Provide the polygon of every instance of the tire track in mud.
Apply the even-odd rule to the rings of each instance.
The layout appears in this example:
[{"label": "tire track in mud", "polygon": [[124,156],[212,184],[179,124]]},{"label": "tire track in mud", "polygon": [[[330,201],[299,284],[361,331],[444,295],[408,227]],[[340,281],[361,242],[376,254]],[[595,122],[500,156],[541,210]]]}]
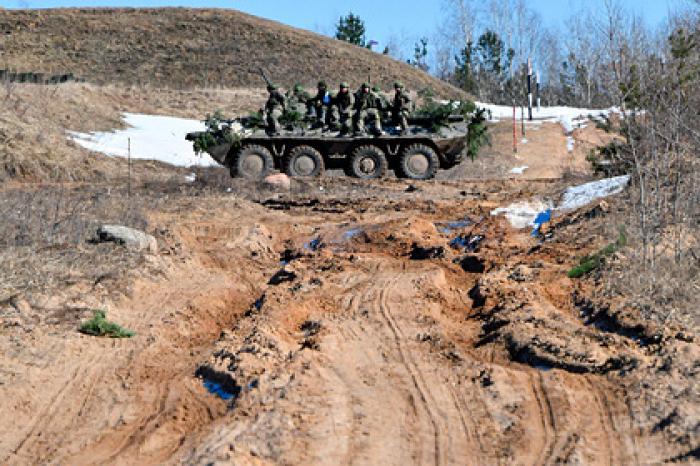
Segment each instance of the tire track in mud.
[{"label": "tire track in mud", "polygon": [[636,453],[635,437],[632,431],[630,431],[628,440],[632,443],[633,448],[632,450],[633,456],[629,459],[628,450],[623,433],[617,428],[608,395],[599,386],[594,376],[585,376],[586,385],[590,388],[590,392],[596,405],[596,410],[598,415],[601,428],[605,435],[608,454],[608,459],[610,465],[626,463],[633,458],[635,464],[639,464],[639,460]]},{"label": "tire track in mud", "polygon": [[[101,354],[96,354],[88,361],[78,366],[65,383],[52,398],[52,401],[45,406],[35,417],[31,427],[20,442],[11,453],[1,460],[4,464],[13,456],[20,456],[23,449],[30,448],[38,431],[40,431],[42,426],[49,424],[51,420],[55,419],[58,414],[59,407],[62,403],[67,392],[71,390],[76,384],[85,379],[78,374],[87,374],[91,368],[95,367],[95,363],[100,359]],[[46,459],[46,452],[39,457],[42,460]]]},{"label": "tire track in mud", "polygon": [[[338,284],[343,288],[341,300],[342,317],[336,320],[336,327],[337,335],[341,337],[339,344],[351,344],[353,349],[353,359],[355,363],[370,361],[374,359],[381,360],[383,353],[379,345],[365,345],[363,339],[376,340],[371,328],[368,328],[356,319],[373,289],[369,283],[369,279],[365,274],[359,275],[345,275]],[[360,452],[368,450],[367,442],[362,433],[375,426],[364,414],[366,405],[363,401],[363,397],[354,395],[362,392],[362,387],[357,386],[362,380],[363,373],[349,364],[341,364],[334,358],[333,362],[326,367],[322,372],[330,373],[335,381],[341,386],[342,395],[346,400],[342,409],[349,414],[350,424],[339,434],[334,423],[333,428],[334,436],[347,446],[340,464],[350,464],[357,463],[360,456]],[[358,358],[354,351],[360,352],[363,358]],[[333,417],[332,408],[328,415]],[[341,438],[341,434],[345,434],[346,438]],[[327,386],[334,386],[331,381]]]},{"label": "tire track in mud", "polygon": [[387,283],[381,286],[378,298],[378,307],[393,335],[399,355],[403,365],[405,366],[412,380],[413,385],[421,401],[428,416],[434,432],[434,461],[436,465],[446,464],[445,457],[448,449],[446,444],[444,428],[439,415],[439,409],[422,376],[408,350],[404,345],[405,336],[392,316],[390,308],[388,304],[389,290],[393,289],[400,277],[394,277]]},{"label": "tire track in mud", "polygon": [[476,464],[485,464],[483,457],[484,449],[479,432],[472,424],[472,429],[464,416],[466,410],[471,416],[472,414],[467,404],[456,390],[452,387],[448,385],[449,390],[455,405],[458,410],[461,424],[465,434],[469,440],[475,443],[478,448],[478,452],[472,452]]},{"label": "tire track in mud", "polygon": [[142,443],[143,439],[148,435],[148,429],[152,424],[164,411],[169,391],[166,385],[160,384],[157,389],[157,394],[152,404],[152,409],[150,409],[150,413],[140,418],[130,430],[126,434],[122,441],[117,444],[108,455],[104,462],[113,462],[136,442]]},{"label": "tire track in mud", "polygon": [[605,408],[599,391],[588,377],[583,378],[589,388],[596,407],[597,416],[603,433],[606,447],[605,450],[607,458],[608,464],[612,465],[614,464],[618,464],[615,460],[614,453],[613,438],[611,430],[615,428],[610,423],[609,413],[605,412]]},{"label": "tire track in mud", "polygon": [[[415,348],[410,347],[411,341],[393,314],[392,301],[403,279],[417,275],[408,271],[405,263],[395,271],[380,270],[381,266],[368,268],[359,275],[345,275],[338,282],[341,288],[339,295],[340,316],[334,319],[333,337],[327,337],[331,348],[323,372],[329,386],[341,386],[329,392],[329,408],[353,412],[351,426],[344,425],[334,434],[331,426],[326,423],[324,429],[334,435],[344,435],[349,438],[337,438],[347,449],[342,464],[376,460],[378,456],[366,457],[374,450],[380,455],[388,450],[380,442],[383,436],[399,442],[393,446],[410,453],[403,461],[413,463],[460,464],[468,458],[482,457],[483,447],[467,403],[457,390],[451,386],[452,374],[443,379],[436,377],[439,392],[435,392],[425,380],[424,367],[415,360]],[[391,404],[382,402],[385,397],[403,400],[403,413],[411,419],[377,417],[377,413]],[[376,387],[367,371],[381,374],[382,380]],[[443,375],[440,364],[429,367]],[[345,406],[340,406],[339,397],[346,398]],[[428,443],[420,439],[425,435],[432,440]],[[347,418],[346,414],[339,412],[339,418]],[[350,399],[351,394],[359,394],[356,398]],[[362,414],[368,411],[372,414],[368,417]]]},{"label": "tire track in mud", "polygon": [[544,439],[542,448],[540,450],[536,464],[544,465],[549,464],[552,456],[556,439],[556,429],[554,415],[551,404],[547,395],[544,385],[542,375],[538,373],[530,375],[531,387],[536,402],[538,407],[538,411]]},{"label": "tire track in mud", "polygon": [[78,366],[68,379],[53,397],[49,403],[34,417],[32,425],[17,446],[1,461],[5,463],[13,456],[19,456],[22,449],[31,444],[31,440],[35,435],[36,431],[40,429],[41,425],[46,423],[48,417],[52,417],[56,406],[60,403],[69,387],[75,384],[78,379],[78,375],[87,364],[83,364]]}]

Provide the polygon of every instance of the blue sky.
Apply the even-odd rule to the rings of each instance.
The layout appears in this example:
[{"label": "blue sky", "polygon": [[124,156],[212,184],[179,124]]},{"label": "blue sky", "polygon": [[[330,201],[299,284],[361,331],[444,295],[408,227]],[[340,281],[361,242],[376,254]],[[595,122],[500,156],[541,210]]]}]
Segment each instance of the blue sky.
[{"label": "blue sky", "polygon": [[[439,27],[443,13],[443,0],[361,0],[347,1],[311,0],[239,0],[217,1],[198,0],[180,1],[152,1],[94,0],[83,1],[71,0],[0,0],[0,5],[9,8],[35,8],[97,6],[151,6],[155,7],[176,6],[234,8],[248,13],[282,22],[293,26],[332,35],[337,19],[351,10],[365,20],[369,38],[379,41],[381,49],[392,37],[407,52],[411,50],[414,42],[422,35],[431,37]],[[566,20],[572,12],[585,5],[591,8],[597,5],[602,5],[604,0],[529,0],[530,7],[540,13],[547,25],[555,25],[564,28]],[[688,0],[621,0],[630,10],[642,13],[651,25],[658,24],[673,10],[684,4]]]}]

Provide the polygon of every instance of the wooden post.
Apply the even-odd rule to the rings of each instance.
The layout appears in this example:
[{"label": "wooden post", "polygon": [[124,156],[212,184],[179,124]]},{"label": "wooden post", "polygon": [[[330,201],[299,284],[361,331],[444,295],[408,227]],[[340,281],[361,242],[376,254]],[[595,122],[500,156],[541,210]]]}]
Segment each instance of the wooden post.
[{"label": "wooden post", "polygon": [[541,106],[540,89],[540,75],[539,70],[536,74],[536,102],[538,114],[541,110]]},{"label": "wooden post", "polygon": [[513,102],[513,152],[517,154],[517,138],[516,119],[516,109],[515,102]]},{"label": "wooden post", "polygon": [[527,82],[528,104],[528,120],[533,121],[532,108],[533,104],[532,87],[532,63],[530,58],[528,58],[527,67]]},{"label": "wooden post", "polygon": [[130,198],[131,194],[131,140],[129,136],[128,141],[128,181],[127,190],[128,198]]}]

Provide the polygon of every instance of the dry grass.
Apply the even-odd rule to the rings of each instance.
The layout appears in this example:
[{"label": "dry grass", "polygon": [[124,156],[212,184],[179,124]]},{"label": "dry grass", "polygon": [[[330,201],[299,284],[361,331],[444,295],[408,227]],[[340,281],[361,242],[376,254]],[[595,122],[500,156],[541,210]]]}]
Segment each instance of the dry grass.
[{"label": "dry grass", "polygon": [[44,10],[0,10],[0,28],[3,53],[2,66],[19,70],[49,72],[71,72],[99,84],[145,85],[162,88],[259,87],[263,84],[258,73],[259,66],[265,68],[272,78],[284,86],[291,86],[297,81],[311,87],[320,77],[336,84],[345,80],[357,86],[366,79],[370,69],[374,81],[386,86],[400,78],[414,91],[431,86],[440,97],[464,97],[461,91],[411,66],[374,52],[323,36],[231,10],[166,8],[161,9],[66,9]]},{"label": "dry grass", "polygon": [[115,223],[141,229],[147,229],[145,206],[157,205],[157,199],[140,196],[126,197],[124,192],[105,187],[66,187],[58,185],[38,188],[28,187],[0,191],[0,243],[0,302],[19,294],[30,296],[36,293],[49,296],[52,290],[61,290],[74,284],[84,282],[94,285],[102,281],[115,279],[141,261],[140,255],[115,244],[91,244],[90,240],[95,237],[98,226],[104,223]]},{"label": "dry grass", "polygon": [[[205,89],[185,91],[136,87],[101,86],[74,83],[55,86],[4,83],[0,89],[0,181],[11,179],[26,181],[102,181],[126,178],[127,173],[125,160],[91,153],[67,139],[66,130],[86,132],[110,130],[122,126],[121,112],[131,112],[167,115],[202,119],[216,108],[228,115],[245,114],[260,107],[264,100],[263,93],[253,90],[242,89],[224,90]],[[146,178],[155,179],[171,176],[179,170],[164,164],[138,160],[134,165],[134,175],[136,179]]]}]

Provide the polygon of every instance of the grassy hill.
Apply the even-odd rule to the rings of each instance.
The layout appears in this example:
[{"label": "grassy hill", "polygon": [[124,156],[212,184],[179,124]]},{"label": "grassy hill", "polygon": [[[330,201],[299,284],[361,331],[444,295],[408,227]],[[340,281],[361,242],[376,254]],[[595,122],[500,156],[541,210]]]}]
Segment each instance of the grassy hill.
[{"label": "grassy hill", "polygon": [[371,73],[372,79],[386,87],[399,78],[413,91],[430,86],[441,97],[464,97],[461,91],[410,66],[374,52],[327,37],[228,9],[195,9],[175,8],[153,9],[90,9],[0,10],[0,68],[50,73],[73,73],[97,84],[149,85],[156,87],[187,88],[218,87],[263,87],[258,70],[263,67],[273,80],[286,87],[298,81],[311,88],[320,77],[335,85],[342,80],[348,80],[352,86],[358,86]]}]

